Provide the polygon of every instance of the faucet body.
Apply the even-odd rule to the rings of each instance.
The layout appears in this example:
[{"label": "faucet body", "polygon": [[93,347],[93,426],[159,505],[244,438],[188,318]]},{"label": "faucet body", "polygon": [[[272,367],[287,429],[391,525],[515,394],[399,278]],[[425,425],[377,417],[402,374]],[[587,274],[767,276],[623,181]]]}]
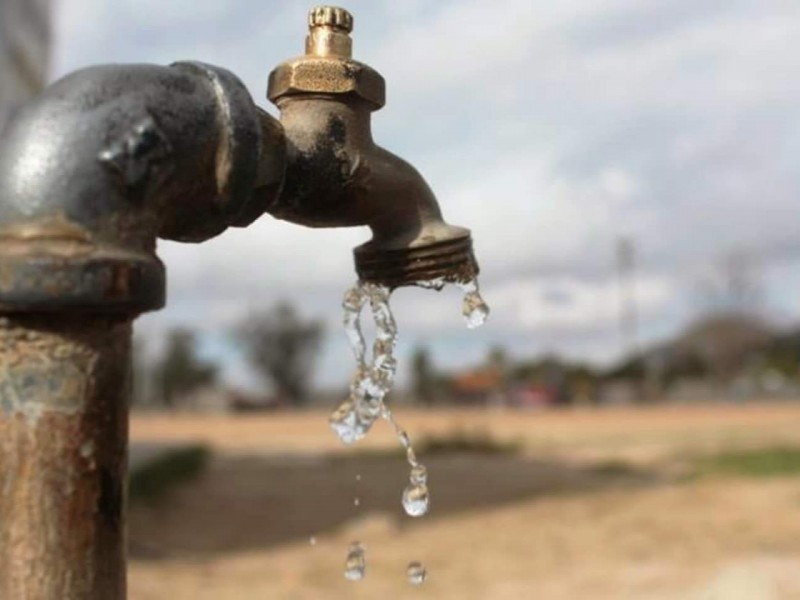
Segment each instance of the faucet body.
[{"label": "faucet body", "polygon": [[356,268],[360,278],[394,287],[443,278],[458,281],[467,281],[475,276],[476,268],[471,252],[469,230],[445,224],[435,196],[425,180],[412,165],[376,144],[371,133],[371,105],[356,96],[323,96],[303,94],[281,98],[277,101],[287,142],[287,168],[282,192],[266,210],[274,217],[312,227],[338,227],[369,226],[373,239],[355,249]]},{"label": "faucet body", "polygon": [[35,598],[45,600],[121,599],[125,597],[125,484],[127,460],[127,408],[130,397],[131,321],[143,312],[160,308],[165,300],[165,269],[155,253],[157,238],[199,243],[233,226],[246,226],[264,213],[310,227],[370,226],[373,238],[354,250],[359,278],[392,287],[419,283],[468,282],[477,272],[468,230],[446,224],[430,187],[411,165],[374,143],[370,127],[371,113],[384,104],[385,84],[378,72],[350,58],[352,17],[342,10],[324,6],[312,11],[305,56],[279,66],[270,77],[269,97],[281,110],[280,122],[256,107],[242,83],[226,70],[199,63],[177,63],[171,67],[116,65],[84,69],[52,85],[0,133],[0,598]]},{"label": "faucet body", "polygon": [[354,250],[356,269],[361,279],[394,287],[432,281],[468,282],[478,274],[469,231],[446,223],[433,193],[428,184],[413,166],[375,143],[371,131],[371,114],[385,104],[385,81],[374,69],[352,59],[352,17],[341,9],[324,7],[311,12],[305,55],[279,65],[270,75],[268,98],[279,107],[287,144],[287,169],[282,192],[266,210],[275,217],[314,227],[368,226],[372,231],[372,240]]}]

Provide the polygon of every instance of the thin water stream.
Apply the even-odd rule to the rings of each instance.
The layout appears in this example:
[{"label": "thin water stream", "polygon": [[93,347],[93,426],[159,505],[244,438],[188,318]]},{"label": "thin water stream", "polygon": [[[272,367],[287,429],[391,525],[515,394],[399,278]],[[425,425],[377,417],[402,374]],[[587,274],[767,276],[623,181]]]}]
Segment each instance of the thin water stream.
[{"label": "thin water stream", "polygon": [[[405,451],[410,470],[409,483],[402,493],[401,499],[405,512],[412,517],[421,517],[428,512],[430,504],[427,470],[418,460],[407,432],[395,419],[385,400],[392,388],[397,370],[397,362],[394,356],[398,330],[390,305],[391,290],[384,286],[360,281],[345,293],[343,301],[345,331],[356,360],[356,370],[351,382],[349,396],[332,412],[329,425],[344,444],[350,445],[364,438],[377,420],[381,417],[390,424]],[[462,313],[469,328],[473,329],[483,324],[489,315],[489,308],[480,295],[477,279],[466,283],[455,284],[463,291]],[[364,547],[355,541],[349,548],[345,571],[345,578],[355,581],[363,578],[366,565]],[[371,361],[367,360],[367,347],[361,326],[361,314],[368,303],[375,323],[375,339],[372,346]],[[424,582],[427,572],[422,564],[416,561],[409,564],[407,575],[409,582],[418,585]],[[417,283],[422,288],[441,290],[446,284],[442,279]]]}]

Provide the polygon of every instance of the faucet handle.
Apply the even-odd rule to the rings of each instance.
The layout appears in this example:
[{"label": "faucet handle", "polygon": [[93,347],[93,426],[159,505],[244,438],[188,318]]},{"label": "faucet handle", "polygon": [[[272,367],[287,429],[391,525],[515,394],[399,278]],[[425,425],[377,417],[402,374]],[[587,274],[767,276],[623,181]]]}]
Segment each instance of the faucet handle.
[{"label": "faucet handle", "polygon": [[353,59],[353,41],[350,35],[354,22],[353,16],[346,9],[330,6],[317,6],[308,13],[308,33],[305,40],[305,55],[280,64],[270,74],[267,97],[274,103],[279,104],[284,98],[308,95],[355,96],[367,102],[372,110],[379,110],[385,103],[385,81],[379,73],[370,67]]},{"label": "faucet handle", "polygon": [[330,6],[319,6],[312,9],[309,13],[309,33],[306,39],[306,55],[309,56],[348,59],[352,58],[352,40],[349,34],[352,32],[354,20],[352,14],[342,8]]},{"label": "faucet handle", "polygon": [[354,20],[352,14],[343,8],[331,6],[319,6],[310,10],[309,15],[309,29],[320,27],[327,27],[340,30],[347,34],[352,33]]}]

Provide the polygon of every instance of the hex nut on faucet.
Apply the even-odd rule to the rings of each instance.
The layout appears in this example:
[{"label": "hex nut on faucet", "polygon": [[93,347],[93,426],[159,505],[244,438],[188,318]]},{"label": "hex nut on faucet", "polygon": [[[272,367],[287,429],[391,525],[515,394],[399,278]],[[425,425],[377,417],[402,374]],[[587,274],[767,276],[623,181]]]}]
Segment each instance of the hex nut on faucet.
[{"label": "hex nut on faucet", "polygon": [[279,65],[269,76],[268,99],[278,105],[281,98],[291,95],[320,93],[329,94],[352,94],[364,100],[376,110],[385,105],[385,80],[380,74],[369,66],[352,59],[352,40],[349,35],[353,28],[353,16],[341,8],[323,6],[311,10],[309,14],[309,33],[306,40],[306,54]]}]

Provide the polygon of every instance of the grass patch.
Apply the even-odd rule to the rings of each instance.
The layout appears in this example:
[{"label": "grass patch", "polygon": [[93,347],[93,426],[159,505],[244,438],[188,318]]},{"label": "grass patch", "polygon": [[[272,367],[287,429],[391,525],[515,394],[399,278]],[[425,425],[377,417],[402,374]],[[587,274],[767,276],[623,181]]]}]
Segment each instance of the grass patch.
[{"label": "grass patch", "polygon": [[415,447],[418,453],[425,456],[453,454],[510,455],[519,453],[522,449],[522,443],[518,440],[500,440],[492,436],[487,431],[476,431],[456,430],[443,435],[423,437]]},{"label": "grass patch", "polygon": [[800,448],[792,447],[774,447],[770,448],[724,452],[713,456],[696,459],[696,471],[698,475],[731,475],[751,477],[770,477],[800,475]]},{"label": "grass patch", "polygon": [[591,473],[602,476],[611,477],[622,477],[638,475],[642,474],[642,471],[631,464],[620,460],[607,460],[591,464],[588,469]]},{"label": "grass patch", "polygon": [[[506,456],[518,454],[523,448],[521,440],[499,440],[491,436],[488,432],[456,430],[440,435],[423,436],[417,440],[412,440],[413,448],[418,457],[441,456],[457,454],[467,454],[493,456]],[[358,449],[354,452],[359,458],[370,459],[405,458],[406,453],[399,443],[396,447],[372,449],[374,448]]]},{"label": "grass patch", "polygon": [[143,501],[154,501],[162,497],[171,488],[177,484],[192,480],[198,476],[205,468],[211,456],[210,449],[199,445],[166,451],[158,457],[132,472],[129,481],[129,497],[132,502]]}]

